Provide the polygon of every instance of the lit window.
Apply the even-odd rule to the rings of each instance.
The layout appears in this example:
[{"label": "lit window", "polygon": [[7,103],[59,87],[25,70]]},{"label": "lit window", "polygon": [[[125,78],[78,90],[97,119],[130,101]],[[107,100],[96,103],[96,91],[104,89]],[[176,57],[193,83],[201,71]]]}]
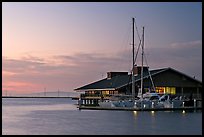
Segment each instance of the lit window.
[{"label": "lit window", "polygon": [[165,89],[165,93],[170,94],[176,94],[176,88],[174,87],[166,87]]},{"label": "lit window", "polygon": [[166,93],[165,92],[165,87],[156,87],[156,92],[162,94]]}]

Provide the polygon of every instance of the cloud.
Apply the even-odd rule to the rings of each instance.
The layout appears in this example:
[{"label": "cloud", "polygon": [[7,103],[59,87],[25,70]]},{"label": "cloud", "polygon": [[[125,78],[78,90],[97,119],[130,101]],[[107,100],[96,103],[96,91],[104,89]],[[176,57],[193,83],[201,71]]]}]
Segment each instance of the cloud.
[{"label": "cloud", "polygon": [[14,90],[14,88],[16,92],[17,91],[26,92],[24,93],[29,92],[35,90],[36,90],[37,87],[41,85],[39,84],[37,84],[29,82],[23,82],[13,81],[10,81],[3,83],[3,90],[15,91]]},{"label": "cloud", "polygon": [[3,56],[2,63],[2,67],[4,71],[6,71],[16,73],[25,73],[26,71],[35,70],[33,69],[37,66],[40,66],[44,64],[43,62],[40,62],[29,59],[31,60],[26,59],[28,60],[23,59],[25,58],[21,59],[11,59],[4,57]]},{"label": "cloud", "polygon": [[[46,86],[53,90],[54,89],[62,88],[65,90],[72,90],[78,86],[87,82],[93,81],[93,80],[101,78],[101,72],[105,76],[106,71],[111,70],[117,66],[122,66],[120,62],[122,63],[121,58],[111,55],[106,55],[94,53],[78,53],[72,56],[68,55],[57,55],[53,56],[48,59],[41,59],[33,56],[23,57],[19,59],[12,59],[3,57],[2,62],[3,68],[2,66],[3,72],[3,86],[5,87],[8,82],[10,81],[18,83],[33,83],[39,86],[38,89],[40,90]],[[26,84],[22,85],[18,87],[25,88]],[[13,87],[10,83],[10,87]],[[16,88],[12,90],[17,90]]]},{"label": "cloud", "polygon": [[180,42],[170,44],[171,47],[173,48],[180,49],[187,48],[188,49],[195,48],[199,47],[199,49],[201,45],[202,47],[202,41],[200,40],[196,40],[196,41],[182,42],[178,43]]},{"label": "cloud", "polygon": [[178,43],[173,43],[170,45],[170,49],[169,49],[172,55],[175,56],[181,57],[185,57],[185,56],[189,58],[196,58],[201,56],[202,54],[202,41],[200,40],[195,41],[184,42]]},{"label": "cloud", "polygon": [[179,70],[191,76],[195,74],[200,81],[202,78],[202,41],[200,40],[196,40],[198,41],[191,41],[187,42],[175,43],[170,44],[166,49],[166,47],[164,48],[159,47],[155,48],[151,48],[147,49],[147,55],[146,55],[149,62],[150,67],[152,66],[153,68],[164,67],[171,67]]},{"label": "cloud", "polygon": [[[132,62],[132,51],[121,51],[115,54],[89,53],[77,53],[73,55],[56,55],[46,58],[41,58],[33,56],[29,56],[23,57],[19,59],[11,59],[3,56],[2,63],[2,70],[3,74],[2,85],[4,88],[8,87],[8,82],[19,83],[28,83],[19,86],[19,91],[28,90],[28,87],[36,91],[42,91],[45,87],[49,90],[56,90],[58,89],[66,91],[72,91],[76,88],[89,83],[100,79],[106,77],[106,72],[111,71],[130,71]],[[168,48],[151,48],[145,49],[145,53],[150,69],[153,69],[167,67],[171,67],[187,74],[191,76],[194,75],[201,80],[202,78],[202,41],[191,41],[193,42],[177,43],[173,43],[168,46]],[[10,88],[16,84],[10,83]],[[17,85],[12,89],[17,91]],[[139,55],[137,62],[141,62]]]},{"label": "cloud", "polygon": [[[86,68],[89,70],[93,70],[93,71],[97,69],[103,71],[101,70],[108,69],[112,69],[114,65],[115,67],[116,65],[115,69],[121,70],[125,68],[126,66],[126,63],[123,63],[128,60],[127,58],[123,58],[117,55],[110,55],[98,53],[78,53],[76,54],[71,56],[61,55],[54,57],[56,58],[62,62],[64,62],[64,66],[65,65],[70,63],[75,65],[71,66],[75,69]],[[120,64],[122,63],[125,64],[125,65]],[[82,71],[84,70],[79,70]],[[120,65],[120,69],[119,67]],[[124,67],[121,67],[122,66]]]}]

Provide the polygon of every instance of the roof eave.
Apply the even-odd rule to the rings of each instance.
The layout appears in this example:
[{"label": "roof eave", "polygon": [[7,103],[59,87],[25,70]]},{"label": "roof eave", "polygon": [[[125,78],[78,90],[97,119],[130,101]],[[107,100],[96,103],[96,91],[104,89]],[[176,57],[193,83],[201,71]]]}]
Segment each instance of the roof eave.
[{"label": "roof eave", "polygon": [[76,89],[74,90],[78,92],[87,91],[95,91],[108,90],[116,90],[116,88],[108,88],[100,89],[96,89],[92,88],[94,89]]}]

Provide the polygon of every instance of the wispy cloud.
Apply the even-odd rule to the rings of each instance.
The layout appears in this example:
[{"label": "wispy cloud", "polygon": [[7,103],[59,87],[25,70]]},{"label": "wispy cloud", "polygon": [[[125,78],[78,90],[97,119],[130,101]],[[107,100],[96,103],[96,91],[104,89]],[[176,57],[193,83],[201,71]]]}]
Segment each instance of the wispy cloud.
[{"label": "wispy cloud", "polygon": [[202,78],[202,43],[201,39],[196,41],[183,42],[177,43],[173,43],[168,46],[169,47],[161,48],[149,48],[147,53],[147,57],[149,61],[150,66],[154,67],[152,68],[165,67],[172,67],[192,76],[193,75],[197,76],[197,78],[201,80]]},{"label": "wispy cloud", "polygon": [[172,43],[170,46],[173,48],[181,49],[186,48],[188,49],[195,48],[199,47],[199,49],[201,45],[202,47],[202,41],[200,40],[196,40],[196,41],[182,42]]},{"label": "wispy cloud", "polygon": [[29,57],[23,57],[19,59],[11,59],[4,57],[2,61],[3,69],[3,85],[4,87],[9,85],[15,89],[12,90],[17,90],[17,86],[19,86],[21,92],[23,88],[25,88],[26,84],[23,85],[17,84],[15,86],[11,85],[12,83],[8,84],[9,80],[10,81],[18,83],[20,82],[25,83],[33,83],[39,86],[37,90],[42,90],[43,86],[48,87],[53,90],[59,88],[63,87],[63,90],[72,90],[78,86],[87,82],[93,81],[97,79],[101,78],[101,73],[105,75],[106,71],[113,70],[114,67],[118,66],[124,66],[119,62],[123,62],[120,57],[109,55],[105,55],[94,53],[78,53],[72,56],[68,55],[58,55],[50,57],[48,60],[31,56]]},{"label": "wispy cloud", "polygon": [[[51,90],[56,90],[59,88],[66,91],[73,91],[73,89],[83,85],[100,79],[106,76],[106,72],[111,71],[129,71],[131,68],[131,59],[132,53],[129,51],[121,51],[116,54],[112,54],[90,53],[79,53],[72,55],[55,55],[48,58],[41,58],[33,56],[29,56],[23,57],[19,59],[12,59],[3,57],[2,62],[3,85],[4,89],[9,88],[17,91],[28,90],[28,88],[41,91],[46,87]],[[171,67],[179,70],[191,76],[194,75],[199,79],[201,79],[202,71],[202,41],[191,41],[193,42],[178,43],[174,43],[170,44],[168,48],[150,48],[146,49],[146,55],[148,63],[151,69],[167,67]]]}]

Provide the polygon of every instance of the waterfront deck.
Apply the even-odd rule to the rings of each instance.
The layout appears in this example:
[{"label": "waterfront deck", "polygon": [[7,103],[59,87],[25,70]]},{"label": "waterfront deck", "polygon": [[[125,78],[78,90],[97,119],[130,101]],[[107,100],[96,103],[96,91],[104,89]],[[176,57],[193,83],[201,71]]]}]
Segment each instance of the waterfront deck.
[{"label": "waterfront deck", "polygon": [[81,109],[96,110],[116,110],[131,111],[168,111],[183,110],[181,111],[186,110],[202,110],[202,107],[187,107],[171,108],[140,108],[124,107],[113,107],[107,108],[109,107],[92,106],[78,106],[77,109],[78,107],[80,111]]}]

